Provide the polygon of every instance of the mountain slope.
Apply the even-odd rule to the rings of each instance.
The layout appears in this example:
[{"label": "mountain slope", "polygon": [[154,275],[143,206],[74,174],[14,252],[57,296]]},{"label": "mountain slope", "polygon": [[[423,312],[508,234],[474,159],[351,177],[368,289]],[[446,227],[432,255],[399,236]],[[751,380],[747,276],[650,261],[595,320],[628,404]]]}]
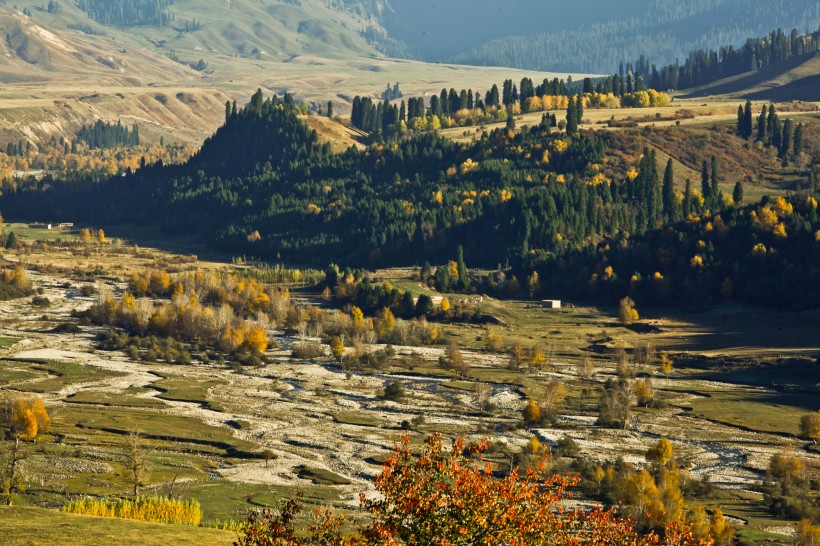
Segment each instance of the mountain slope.
[{"label": "mountain slope", "polygon": [[146,51],[129,50],[109,36],[92,36],[72,31],[63,31],[37,23],[36,19],[25,16],[22,12],[0,5],[0,31],[7,37],[0,45],[0,80],[4,83],[24,82],[95,77],[95,81],[111,85],[139,85],[158,80],[174,80],[181,83],[199,77],[196,72],[163,56]]},{"label": "mountain slope", "polygon": [[805,56],[793,58],[781,63],[756,71],[717,81],[710,85],[698,88],[683,98],[722,95],[758,100],[781,101],[799,100],[806,101],[820,101],[820,53],[813,53]]}]

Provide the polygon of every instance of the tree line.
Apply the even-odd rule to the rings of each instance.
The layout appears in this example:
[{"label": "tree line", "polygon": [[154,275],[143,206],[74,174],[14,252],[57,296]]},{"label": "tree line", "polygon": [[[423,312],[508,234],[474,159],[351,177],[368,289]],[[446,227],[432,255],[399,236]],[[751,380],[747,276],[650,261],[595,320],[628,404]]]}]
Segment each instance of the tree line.
[{"label": "tree line", "polygon": [[[226,122],[185,166],[147,165],[134,173],[109,180],[56,184],[47,179],[17,186],[0,197],[4,212],[24,217],[57,216],[97,224],[107,221],[161,222],[166,231],[199,233],[212,245],[232,253],[324,266],[332,262],[359,267],[445,263],[457,256],[459,245],[468,263],[497,271],[485,282],[504,294],[514,276],[520,288],[537,272],[540,280],[532,295],[551,294],[616,300],[630,293],[637,302],[713,301],[729,297],[776,306],[809,306],[816,301],[814,236],[817,231],[817,175],[811,175],[808,188],[789,198],[744,205],[742,184],[730,193],[723,191],[720,160],[706,158],[700,186],[676,183],[673,164],[661,171],[651,148],[634,164],[617,153],[624,136],[609,132],[576,131],[569,135],[552,131],[546,122],[517,132],[505,127],[489,132],[473,143],[459,144],[429,133],[383,145],[335,154],[298,117],[299,109],[291,96],[266,98],[259,91],[243,109],[226,108]],[[774,281],[780,267],[793,282]]]},{"label": "tree line", "polygon": [[136,146],[140,145],[139,127],[135,125],[130,130],[119,121],[115,124],[98,120],[92,125],[83,125],[80,129],[77,136],[77,141],[85,143],[92,149],[113,148],[121,146]]},{"label": "tree line", "polygon": [[165,26],[173,19],[173,15],[169,13],[168,7],[174,4],[177,0],[78,0],[77,6],[92,19],[104,25],[125,27],[140,26]]}]

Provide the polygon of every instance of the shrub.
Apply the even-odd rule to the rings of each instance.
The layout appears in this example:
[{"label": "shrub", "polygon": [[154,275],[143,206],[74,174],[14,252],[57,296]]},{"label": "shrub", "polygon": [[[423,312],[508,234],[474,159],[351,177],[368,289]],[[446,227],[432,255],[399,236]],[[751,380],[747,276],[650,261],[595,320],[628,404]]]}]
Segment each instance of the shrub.
[{"label": "shrub", "polygon": [[195,500],[184,501],[167,497],[149,496],[142,496],[135,499],[99,500],[86,497],[71,502],[63,507],[62,511],[77,514],[139,520],[157,523],[166,523],[198,526],[202,518],[202,512],[199,502]]},{"label": "shrub", "polygon": [[405,395],[405,391],[403,385],[400,381],[393,381],[386,384],[384,390],[382,397],[383,399],[393,401],[400,401]]},{"label": "shrub", "polygon": [[325,356],[325,349],[320,343],[306,341],[304,342],[295,343],[292,348],[292,352],[291,356],[294,358],[303,359],[313,359],[320,358]]}]

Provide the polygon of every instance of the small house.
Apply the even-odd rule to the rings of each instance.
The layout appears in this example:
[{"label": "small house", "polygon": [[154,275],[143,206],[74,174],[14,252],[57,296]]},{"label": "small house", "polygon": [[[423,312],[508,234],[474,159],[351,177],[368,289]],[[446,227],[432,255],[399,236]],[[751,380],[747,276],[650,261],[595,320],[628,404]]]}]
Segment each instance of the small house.
[{"label": "small house", "polygon": [[545,308],[548,309],[561,309],[562,305],[561,304],[561,300],[543,300],[542,302]]}]

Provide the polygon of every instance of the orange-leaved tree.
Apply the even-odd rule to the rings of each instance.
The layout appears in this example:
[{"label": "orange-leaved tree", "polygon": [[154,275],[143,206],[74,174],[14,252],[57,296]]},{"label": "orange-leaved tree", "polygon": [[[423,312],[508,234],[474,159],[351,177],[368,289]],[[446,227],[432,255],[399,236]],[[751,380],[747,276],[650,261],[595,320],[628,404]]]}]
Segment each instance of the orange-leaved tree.
[{"label": "orange-leaved tree", "polygon": [[374,482],[379,497],[373,499],[362,493],[360,502],[373,518],[367,525],[356,529],[354,535],[345,537],[340,532],[343,520],[325,511],[316,512],[316,523],[301,533],[294,532],[293,521],[299,506],[292,501],[285,502],[279,515],[265,512],[253,514],[239,541],[238,546],[292,546],[314,544],[333,546],[415,546],[500,545],[517,546],[540,545],[562,546],[589,545],[670,546],[709,545],[712,541],[695,539],[689,526],[680,518],[669,522],[662,537],[653,533],[641,536],[634,530],[632,521],[617,516],[614,509],[595,508],[590,511],[566,508],[562,502],[570,497],[568,489],[579,482],[576,475],[549,475],[546,470],[546,456],[536,467],[497,478],[492,464],[482,458],[488,447],[487,441],[468,445],[462,437],[448,446],[438,434],[427,438],[421,454],[414,454],[408,435],[403,436]]}]

